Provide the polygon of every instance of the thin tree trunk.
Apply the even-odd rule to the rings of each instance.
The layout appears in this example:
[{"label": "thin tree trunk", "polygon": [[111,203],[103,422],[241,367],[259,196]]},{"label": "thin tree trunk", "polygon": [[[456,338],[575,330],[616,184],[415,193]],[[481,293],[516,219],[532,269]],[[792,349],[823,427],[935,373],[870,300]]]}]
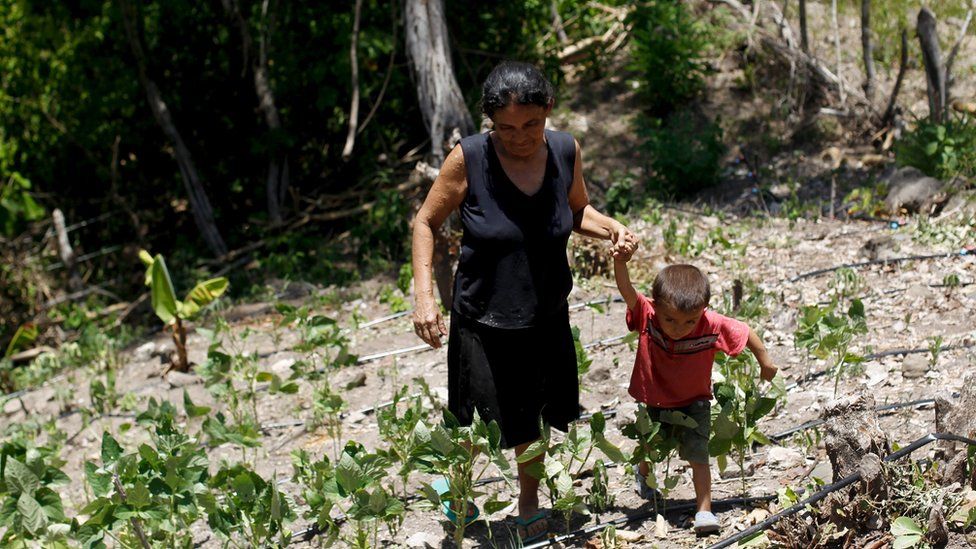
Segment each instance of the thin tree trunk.
[{"label": "thin tree trunk", "polygon": [[216,225],[212,207],[190,153],[173,121],[167,106],[155,82],[148,77],[147,61],[138,30],[138,15],[129,0],[119,0],[123,22],[128,41],[137,65],[139,79],[144,89],[150,107],[157,122],[172,145],[177,163],[187,192],[194,219],[204,241],[212,252],[218,257],[226,254],[227,248]]},{"label": "thin tree trunk", "polygon": [[937,22],[933,13],[928,8],[922,8],[918,14],[917,23],[917,31],[923,56],[927,79],[927,87],[930,111],[930,119],[935,122],[941,122],[944,118],[946,96],[945,75],[941,57],[941,52],[937,32]]},{"label": "thin tree trunk", "polygon": [[243,15],[237,0],[222,0],[225,9],[235,20],[241,37],[245,68],[249,58],[254,60],[251,68],[253,76],[253,83],[258,101],[259,109],[263,115],[268,128],[269,152],[268,170],[265,184],[268,214],[272,224],[277,225],[282,222],[284,205],[290,183],[287,154],[282,150],[278,136],[283,131],[268,68],[267,53],[273,21],[274,8],[269,5],[269,0],[263,0],[261,7],[261,18],[259,22],[258,51],[256,56],[251,56],[252,39],[248,21]]},{"label": "thin tree trunk", "polygon": [[407,0],[405,12],[406,43],[408,56],[412,66],[421,112],[431,140],[431,152],[435,166],[439,168],[445,156],[445,146],[454,147],[450,140],[455,128],[464,136],[474,133],[475,127],[470,113],[465,103],[454,73],[449,46],[449,39],[444,12],[443,0]]},{"label": "thin tree trunk", "polygon": [[[840,39],[840,34],[838,18],[838,0],[831,0],[831,18],[832,28],[834,35],[834,39],[836,63],[836,75],[840,81],[843,81],[842,70],[842,57]],[[839,93],[841,105],[846,107],[846,92],[843,86],[839,86]]]},{"label": "thin tree trunk", "polygon": [[870,12],[871,12],[871,0],[861,0],[861,36],[863,61],[865,66],[865,81],[863,87],[865,95],[868,100],[873,102],[875,87],[875,68],[873,58],[873,47],[871,37]]},{"label": "thin tree trunk", "polygon": [[[455,76],[451,60],[443,0],[406,0],[404,17],[407,52],[412,68],[422,115],[430,136],[432,163],[438,169],[443,162],[445,151],[456,144],[454,137],[469,135],[475,132],[474,123],[465,103]],[[435,235],[433,274],[444,306],[450,310],[453,301],[451,280],[453,264],[449,238],[452,222],[450,216]]]},{"label": "thin tree trunk", "polygon": [[550,7],[553,23],[559,43],[564,45],[569,43],[569,39],[565,31],[563,21],[559,13],[557,0],[551,0]]},{"label": "thin tree trunk", "polygon": [[973,18],[974,10],[976,6],[976,0],[972,0],[972,5],[967,13],[961,28],[959,37],[950,51],[945,64],[946,98],[947,105],[952,103],[952,94],[951,90],[955,82],[955,78],[953,72],[953,68],[956,57],[966,37],[969,26]]},{"label": "thin tree trunk", "polygon": [[809,41],[808,37],[807,14],[806,0],[799,0],[799,8],[798,6],[801,40],[801,48],[803,52],[809,54]]},{"label": "thin tree trunk", "polygon": [[71,246],[66,227],[66,222],[63,212],[57,208],[52,212],[53,223],[55,231],[58,254],[67,271],[69,278],[69,287],[71,291],[76,292],[82,287],[82,281],[77,272],[75,261],[76,255]]},{"label": "thin tree trunk", "polygon": [[354,20],[350,46],[351,80],[352,95],[351,102],[347,138],[343,149],[342,156],[343,160],[347,161],[351,158],[357,133],[360,97],[357,51],[358,40],[360,28],[360,20],[362,0],[356,0],[354,11]]},{"label": "thin tree trunk", "polygon": [[901,34],[901,51],[899,71],[884,115],[882,121],[885,124],[891,123],[894,117],[897,100],[903,81],[908,62],[908,32],[906,28],[903,28]]}]

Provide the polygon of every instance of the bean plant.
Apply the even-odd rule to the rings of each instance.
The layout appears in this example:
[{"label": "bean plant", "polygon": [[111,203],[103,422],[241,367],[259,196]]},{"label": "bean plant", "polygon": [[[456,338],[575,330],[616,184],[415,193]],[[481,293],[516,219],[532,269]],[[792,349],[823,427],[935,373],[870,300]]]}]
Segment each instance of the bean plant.
[{"label": "bean plant", "polygon": [[[528,473],[544,482],[548,489],[553,509],[562,514],[568,531],[573,513],[588,514],[587,499],[592,499],[592,488],[589,496],[585,493],[577,492],[575,484],[587,466],[595,449],[599,449],[609,460],[620,463],[627,460],[621,450],[604,436],[605,419],[602,413],[596,413],[591,418],[588,426],[581,427],[575,423],[570,425],[569,429],[562,441],[553,443],[549,435],[549,428],[545,425],[539,426],[542,434],[539,440],[530,445],[516,460],[520,463],[526,463],[540,456],[544,456],[542,461],[534,463],[527,468]],[[599,505],[606,500],[606,496],[599,493],[602,489],[605,493],[605,487],[596,486],[596,500]],[[605,481],[605,470],[599,481]]]},{"label": "bean plant", "polygon": [[[296,451],[292,458],[294,470],[293,480],[301,486],[301,494],[308,507],[305,517],[314,521],[316,528],[324,537],[324,543],[329,546],[341,541],[343,545],[360,548],[379,547],[378,533],[380,525],[385,525],[391,537],[395,537],[402,523],[405,513],[404,503],[387,490],[384,483],[390,462],[384,454],[367,452],[360,443],[348,442],[339,459],[332,463],[326,455],[316,462],[305,450]],[[347,520],[352,521],[354,525],[352,534],[342,531],[342,524]]]},{"label": "bean plant", "polygon": [[827,306],[821,307],[816,305],[802,307],[797,329],[794,334],[796,347],[805,349],[817,359],[829,360],[831,372],[834,378],[834,395],[836,396],[841,377],[849,367],[863,362],[863,357],[851,350],[856,337],[867,333],[864,305],[859,299],[853,299],[845,315],[837,311],[839,304],[837,300],[832,300]]},{"label": "bean plant", "polygon": [[5,529],[0,539],[0,546],[16,548],[41,547],[64,548],[68,547],[67,541],[72,525],[65,515],[58,488],[70,484],[70,480],[59,468],[65,463],[59,458],[56,446],[38,446],[17,436],[0,445],[0,528]]},{"label": "bean plant", "polygon": [[769,393],[764,393],[760,386],[759,366],[751,352],[743,352],[733,358],[720,352],[716,357],[715,381],[713,391],[717,405],[712,410],[711,433],[709,443],[709,454],[715,458],[721,471],[727,468],[728,456],[734,448],[742,482],[743,496],[747,490],[744,464],[753,444],[770,444],[770,439],[758,428],[758,422],[772,411],[780,400],[787,396],[781,377],[774,378]]},{"label": "bean plant", "polygon": [[[456,417],[448,411],[444,411],[442,423],[430,428],[423,422],[418,422],[413,430],[417,446],[412,459],[418,470],[446,477],[450,490],[443,500],[451,504],[457,518],[454,527],[454,542],[459,548],[463,539],[470,502],[486,494],[475,489],[477,481],[483,477],[489,466],[493,464],[506,476],[511,475],[511,468],[501,449],[501,430],[495,421],[486,424],[476,413],[470,426],[461,426]],[[482,507],[484,517],[495,513],[508,506],[509,502],[497,500],[493,495]],[[424,483],[423,491],[428,501],[437,506],[441,506],[442,498],[429,483]],[[478,464],[479,456],[483,456],[483,464]]]},{"label": "bean plant", "polygon": [[235,547],[241,548],[250,547],[286,546],[290,543],[291,533],[284,525],[295,517],[287,497],[278,490],[275,475],[270,481],[263,478],[242,463],[224,467],[207,482],[208,490],[200,495],[200,504],[207,513],[209,526],[222,538]]},{"label": "bean plant", "polygon": [[[640,403],[634,421],[627,424],[621,429],[623,435],[638,442],[630,459],[630,463],[636,468],[643,462],[648,462],[650,466],[646,481],[650,487],[660,490],[664,498],[676,486],[679,479],[678,475],[671,475],[670,462],[680,442],[680,435],[683,429],[697,427],[697,422],[682,412],[674,410],[662,410],[657,421],[653,420],[647,407]],[[655,465],[665,463],[665,472],[663,478],[658,479]],[[654,502],[655,511],[658,511],[658,502],[656,498]]]},{"label": "bean plant", "polygon": [[[414,468],[414,464],[411,458],[419,449],[420,440],[415,435],[415,431],[419,422],[429,423],[430,411],[424,407],[422,396],[407,396],[409,387],[404,385],[395,393],[391,404],[376,409],[376,416],[379,433],[386,446],[382,453],[394,464],[399,464],[398,475],[401,481],[403,498],[407,496],[409,478]],[[404,412],[399,412],[402,407]]]}]

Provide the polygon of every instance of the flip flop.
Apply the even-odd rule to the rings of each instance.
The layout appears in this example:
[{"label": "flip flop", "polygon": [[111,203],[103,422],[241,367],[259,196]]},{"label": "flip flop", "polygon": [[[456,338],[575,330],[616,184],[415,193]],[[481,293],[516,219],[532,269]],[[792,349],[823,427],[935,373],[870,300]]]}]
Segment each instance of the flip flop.
[{"label": "flip flop", "polygon": [[[516,517],[515,520],[516,524],[524,529],[527,534],[528,530],[528,527],[539,520],[547,520],[548,516],[545,512],[540,510],[533,516],[527,519],[523,519],[520,517]],[[524,544],[537,541],[548,535],[548,527],[534,535],[523,538],[521,538],[521,542]]]},{"label": "flip flop", "polygon": [[[442,477],[435,480],[431,485],[441,499],[441,510],[446,517],[450,520],[452,524],[458,524],[457,515],[451,506],[451,500],[447,498],[450,494],[450,485],[447,479]],[[473,510],[465,519],[464,525],[466,526],[477,520],[480,515],[480,511],[474,501],[468,501],[468,509]]]}]

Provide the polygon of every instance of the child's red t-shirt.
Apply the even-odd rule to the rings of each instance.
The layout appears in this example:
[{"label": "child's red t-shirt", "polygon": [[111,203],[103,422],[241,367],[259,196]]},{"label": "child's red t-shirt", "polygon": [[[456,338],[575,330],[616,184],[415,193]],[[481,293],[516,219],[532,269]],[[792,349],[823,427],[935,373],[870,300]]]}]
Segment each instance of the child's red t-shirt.
[{"label": "child's red t-shirt", "polygon": [[714,357],[719,350],[731,356],[739,354],[745,348],[749,334],[749,327],[744,323],[706,309],[695,329],[685,338],[674,340],[665,335],[655,318],[655,311],[651,301],[639,293],[638,300],[633,309],[628,310],[626,318],[628,329],[640,333],[637,353],[629,388],[629,394],[639,401],[651,406],[661,408],[672,408],[685,406],[695,401],[711,399],[711,370]]}]

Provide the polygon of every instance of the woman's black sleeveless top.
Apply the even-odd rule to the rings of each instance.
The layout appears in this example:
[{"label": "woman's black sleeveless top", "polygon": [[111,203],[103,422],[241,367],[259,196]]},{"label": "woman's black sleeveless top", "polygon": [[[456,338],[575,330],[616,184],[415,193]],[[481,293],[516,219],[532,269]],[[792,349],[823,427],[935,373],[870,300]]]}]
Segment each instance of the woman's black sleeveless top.
[{"label": "woman's black sleeveless top", "polygon": [[456,272],[453,310],[472,320],[496,328],[523,328],[536,326],[567,307],[567,298],[573,284],[566,253],[568,239],[574,222],[568,198],[573,179],[576,151],[574,138],[568,133],[545,130],[548,152],[546,171],[541,188],[533,196],[525,195],[505,174],[487,132],[462,139],[461,145],[467,172],[467,194],[459,209],[463,228],[459,264]]}]

